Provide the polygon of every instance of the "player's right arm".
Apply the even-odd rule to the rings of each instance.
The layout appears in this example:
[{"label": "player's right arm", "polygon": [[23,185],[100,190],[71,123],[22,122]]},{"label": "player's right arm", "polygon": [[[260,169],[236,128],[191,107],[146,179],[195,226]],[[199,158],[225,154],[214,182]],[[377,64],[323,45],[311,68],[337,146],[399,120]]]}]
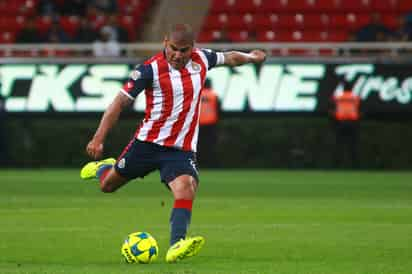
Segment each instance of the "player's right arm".
[{"label": "player's right arm", "polygon": [[208,61],[208,69],[221,65],[225,65],[233,67],[238,66],[245,64],[251,63],[258,64],[264,62],[266,58],[266,52],[259,50],[252,50],[251,52],[247,53],[236,51],[220,52],[216,52],[212,50],[208,49],[202,49],[202,50],[206,57]]},{"label": "player's right arm", "polygon": [[266,58],[266,53],[260,50],[253,50],[252,52],[246,53],[235,51],[225,52],[224,55],[224,64],[232,67],[241,65],[249,63],[255,63],[255,64],[264,62]]},{"label": "player's right arm", "polygon": [[123,109],[131,105],[138,94],[148,87],[149,87],[152,82],[153,73],[150,65],[140,65],[131,73],[130,78],[123,87],[112,103],[109,106],[105,112],[95,133],[92,139],[88,144],[86,148],[87,154],[94,159],[98,159],[102,157],[104,148],[104,143],[107,135],[117,122]]},{"label": "player's right arm", "polygon": [[118,121],[120,114],[124,108],[130,105],[133,101],[122,93],[119,93],[104,113],[97,130],[92,139],[88,144],[86,149],[89,156],[95,159],[98,159],[102,157],[104,146],[104,142],[108,133]]}]

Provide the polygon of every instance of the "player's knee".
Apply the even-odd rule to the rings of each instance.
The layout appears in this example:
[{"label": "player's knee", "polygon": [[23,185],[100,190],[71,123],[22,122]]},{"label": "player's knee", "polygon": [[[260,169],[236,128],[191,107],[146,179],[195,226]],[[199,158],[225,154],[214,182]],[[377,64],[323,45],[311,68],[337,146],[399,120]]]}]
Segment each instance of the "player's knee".
[{"label": "player's knee", "polygon": [[179,193],[180,199],[193,200],[195,196],[195,192],[193,188],[194,187],[189,186],[185,186],[184,189],[183,187]]},{"label": "player's knee", "polygon": [[182,177],[184,178],[179,178],[179,180],[173,183],[172,189],[174,195],[176,200],[177,199],[194,200],[196,191],[196,182],[191,177],[187,176],[188,178]]},{"label": "player's knee", "polygon": [[104,193],[112,193],[116,191],[116,189],[113,185],[106,183],[103,181],[100,185],[100,190]]}]

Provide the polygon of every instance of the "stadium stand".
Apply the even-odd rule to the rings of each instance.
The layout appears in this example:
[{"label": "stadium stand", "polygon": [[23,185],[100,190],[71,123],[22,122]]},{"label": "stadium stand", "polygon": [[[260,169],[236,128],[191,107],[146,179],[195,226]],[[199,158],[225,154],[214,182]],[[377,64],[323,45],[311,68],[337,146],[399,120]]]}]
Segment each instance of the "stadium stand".
[{"label": "stadium stand", "polygon": [[[60,25],[70,38],[74,39],[79,28],[82,16],[78,14],[60,14],[58,9],[51,14],[41,14],[40,7],[40,0],[15,0],[13,1],[0,1],[0,10],[3,15],[0,19],[0,30],[2,34],[0,38],[0,43],[11,43],[16,42],[15,38],[24,27],[29,18],[34,18],[37,31],[42,36],[46,35],[56,19]],[[128,31],[128,42],[132,42],[137,39],[143,20],[144,15],[151,6],[153,1],[149,0],[117,0],[117,11],[115,11],[118,23],[122,27]],[[109,14],[95,9],[89,5],[85,12],[86,16],[96,31],[100,29],[107,21]],[[58,6],[63,1],[54,1],[54,5]],[[78,42],[74,40],[70,42]]]},{"label": "stadium stand", "polygon": [[311,42],[315,41],[324,42],[338,42],[345,41],[357,30],[371,21],[371,11],[381,12],[383,23],[389,28],[394,30],[400,26],[398,18],[412,11],[412,1],[390,0],[311,0],[212,0],[208,14],[205,18],[198,40],[202,42],[211,42],[218,36],[223,26],[228,33],[239,33],[243,35],[230,35],[234,42],[245,42],[249,32],[257,32],[257,41],[266,42],[273,41],[286,42]]}]

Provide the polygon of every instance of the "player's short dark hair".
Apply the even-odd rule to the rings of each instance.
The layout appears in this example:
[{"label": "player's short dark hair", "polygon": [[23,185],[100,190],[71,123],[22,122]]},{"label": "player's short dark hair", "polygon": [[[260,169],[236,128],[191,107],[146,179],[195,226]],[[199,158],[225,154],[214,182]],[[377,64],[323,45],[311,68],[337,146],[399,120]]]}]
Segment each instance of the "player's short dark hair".
[{"label": "player's short dark hair", "polygon": [[166,34],[166,38],[170,39],[173,37],[176,41],[183,42],[193,43],[195,38],[195,36],[193,30],[191,26],[187,24],[183,24],[179,23],[180,24],[175,24],[171,26],[168,30]]}]

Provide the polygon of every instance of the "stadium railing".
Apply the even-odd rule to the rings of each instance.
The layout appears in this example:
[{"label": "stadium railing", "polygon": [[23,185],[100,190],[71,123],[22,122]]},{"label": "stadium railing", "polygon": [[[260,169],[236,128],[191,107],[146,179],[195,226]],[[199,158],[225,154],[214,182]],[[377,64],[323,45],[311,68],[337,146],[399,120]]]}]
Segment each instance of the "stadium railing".
[{"label": "stadium railing", "polygon": [[[358,42],[320,43],[307,42],[305,43],[287,43],[283,42],[275,43],[264,43],[255,42],[251,43],[200,43],[195,45],[199,47],[209,48],[219,50],[226,50],[233,49],[242,50],[261,49],[267,51],[270,56],[287,57],[299,56],[320,57],[340,57],[344,56],[348,57],[379,56],[385,55],[390,57],[405,56],[412,55],[412,42],[372,42],[362,43]],[[22,57],[26,58],[35,57],[49,57],[53,58],[58,57],[67,58],[88,56],[92,56],[93,48],[93,44],[0,44],[0,58],[15,57]],[[126,43],[119,45],[124,57],[142,57],[146,56],[150,53],[163,49],[163,43]],[[113,59],[119,58],[115,56]]]}]

